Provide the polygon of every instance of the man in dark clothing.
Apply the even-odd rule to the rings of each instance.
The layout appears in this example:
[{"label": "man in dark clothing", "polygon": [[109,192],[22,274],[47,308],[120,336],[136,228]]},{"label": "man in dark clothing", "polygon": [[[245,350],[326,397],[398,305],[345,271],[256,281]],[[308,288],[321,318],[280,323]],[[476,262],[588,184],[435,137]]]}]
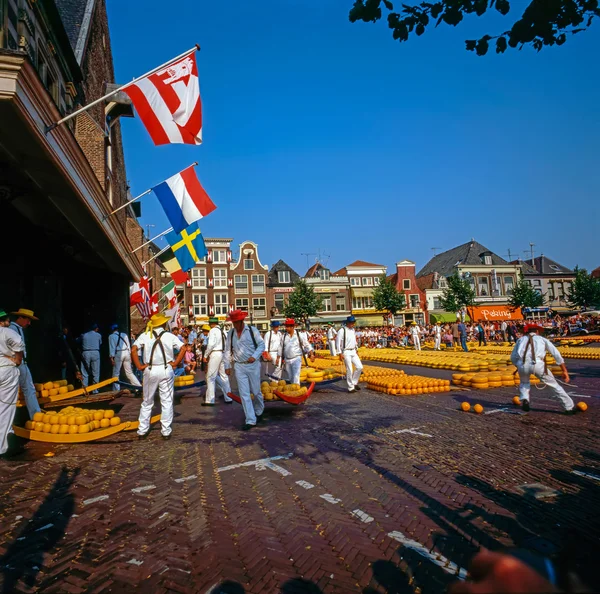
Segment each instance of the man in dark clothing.
[{"label": "man in dark clothing", "polygon": [[467,341],[467,330],[465,325],[462,321],[458,323],[458,329],[460,340],[460,341],[463,351],[468,352]]}]

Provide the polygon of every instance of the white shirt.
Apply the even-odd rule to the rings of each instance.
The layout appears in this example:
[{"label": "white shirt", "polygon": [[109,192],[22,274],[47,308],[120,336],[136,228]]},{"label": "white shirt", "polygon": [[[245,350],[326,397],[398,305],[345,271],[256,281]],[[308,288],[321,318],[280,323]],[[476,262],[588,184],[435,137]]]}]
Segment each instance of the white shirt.
[{"label": "white shirt", "polygon": [[334,327],[330,327],[327,333],[327,337],[328,341],[334,341],[336,338],[336,332]]},{"label": "white shirt", "polygon": [[130,352],[130,345],[128,336],[124,332],[120,332],[116,331],[109,335],[108,341],[109,345],[109,357],[115,357],[117,352]]},{"label": "white shirt", "polygon": [[441,327],[436,325],[433,329],[433,334],[436,338],[441,336],[442,331]]},{"label": "white shirt", "polygon": [[411,329],[411,333],[413,337],[418,338],[420,335],[420,330],[418,326],[412,326]]},{"label": "white shirt", "polygon": [[17,333],[22,341],[24,347],[20,350],[23,352],[23,357],[24,361],[27,357],[27,354],[25,342],[25,338],[23,329],[20,325],[13,321],[13,322],[10,323],[10,329]]},{"label": "white shirt", "polygon": [[301,332],[295,332],[291,337],[286,331],[282,338],[281,344],[278,350],[278,355],[285,360],[290,360],[302,356],[303,352],[307,354],[311,352],[313,349],[307,339],[303,336]]},{"label": "white shirt", "polygon": [[0,327],[0,367],[13,367],[17,365],[10,359],[7,357],[13,357],[16,353],[25,352],[25,344],[20,334],[10,328]]},{"label": "white shirt", "polygon": [[545,338],[532,333],[521,337],[517,342],[511,354],[511,362],[517,366],[525,363],[532,364],[532,359],[531,348],[529,345],[529,338],[532,336],[536,363],[544,362],[544,358],[547,352],[551,354],[559,365],[564,364],[564,359],[556,347],[549,341]]},{"label": "white shirt", "polygon": [[[148,332],[143,332],[133,344],[139,349],[143,348],[144,352],[144,363],[155,365],[164,365],[174,361],[175,357],[174,350],[183,348],[184,344],[180,338],[169,332],[165,332],[164,328],[156,328],[151,336]],[[153,346],[157,339],[154,334],[161,337],[161,343],[164,349],[166,361],[165,361],[159,344],[152,355],[152,361],[149,360]]]},{"label": "white shirt", "polygon": [[225,340],[223,331],[218,326],[214,326],[210,331],[207,337],[207,344],[204,356],[207,359],[213,351],[218,352],[216,351],[222,352],[224,349],[224,344]]},{"label": "white shirt", "polygon": [[[357,347],[356,333],[354,328],[350,328],[343,326],[345,327],[340,328],[337,334],[336,341],[336,348],[338,352],[342,352],[342,350],[355,350]],[[345,335],[345,341],[343,340]]]},{"label": "white shirt", "polygon": [[99,351],[102,343],[102,338],[99,332],[94,331],[90,331],[81,335],[81,345],[83,351]]},{"label": "white shirt", "polygon": [[[249,326],[245,325],[240,337],[235,329],[230,330],[227,336],[224,356],[225,368],[230,369],[233,363],[246,363],[249,358],[254,358],[257,362],[265,349],[264,341],[257,329],[253,327],[251,331]],[[250,332],[253,333],[257,345],[255,348]],[[233,344],[233,354],[232,351],[232,342]]]},{"label": "white shirt", "polygon": [[278,331],[269,330],[264,336],[265,350],[271,353],[278,353],[280,348],[281,343],[283,334]]}]

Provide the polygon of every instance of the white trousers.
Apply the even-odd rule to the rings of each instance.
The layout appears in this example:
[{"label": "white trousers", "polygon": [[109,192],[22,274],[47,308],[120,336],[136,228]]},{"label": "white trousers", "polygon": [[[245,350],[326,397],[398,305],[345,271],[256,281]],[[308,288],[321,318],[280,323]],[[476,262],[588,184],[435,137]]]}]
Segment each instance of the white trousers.
[{"label": "white trousers", "polygon": [[299,356],[294,358],[285,360],[285,366],[286,374],[290,383],[300,384],[300,374],[302,363],[302,358],[303,357]]},{"label": "white trousers", "polygon": [[[137,386],[141,386],[141,385],[138,379],[135,375],[132,368],[130,351],[118,351],[115,355],[114,359],[113,372],[112,370],[113,377],[119,378],[121,369],[123,369],[130,384]],[[120,390],[120,386],[119,383],[115,382],[112,387],[116,391]]]},{"label": "white trousers", "polygon": [[29,418],[33,420],[33,415],[41,410],[38,401],[30,370],[25,362],[24,362],[17,368],[19,376],[19,384],[24,396],[26,406],[28,410]]},{"label": "white trousers", "polygon": [[551,371],[544,373],[545,369],[545,365],[542,360],[534,365],[530,363],[517,365],[520,379],[520,386],[519,388],[521,400],[529,400],[531,387],[530,382],[530,375],[534,375],[540,379],[547,387],[551,394],[560,401],[565,410],[570,410],[574,408],[574,402],[565,391],[558,383]]},{"label": "white trousers", "polygon": [[12,426],[16,410],[16,405],[18,397],[18,393],[20,378],[19,368],[11,365],[6,367],[0,367],[0,454],[4,454],[8,448],[8,434],[12,432]]},{"label": "white trousers", "polygon": [[277,367],[276,363],[278,356],[278,351],[268,352],[272,359],[269,362],[261,361],[262,376],[268,380],[272,378],[267,377],[270,375],[280,380],[282,374],[282,370],[281,365]]},{"label": "white trousers", "polygon": [[[264,411],[264,401],[260,385],[260,362],[256,361],[252,364],[234,364],[234,371],[243,408],[245,415],[245,422],[250,425],[256,425],[257,420],[255,415],[262,415]],[[251,398],[250,393],[254,394],[254,402]]]},{"label": "white trousers", "polygon": [[413,336],[413,341],[415,350],[419,350],[420,352],[421,348],[420,340],[419,336]]},{"label": "white trousers", "polygon": [[163,364],[145,368],[143,375],[143,400],[140,411],[139,420],[138,435],[144,435],[149,431],[151,415],[155,399],[155,394],[158,387],[161,406],[161,433],[165,436],[170,435],[172,431],[171,426],[173,420],[174,380],[174,371],[171,365],[167,365],[166,369]]},{"label": "white trousers", "polygon": [[216,395],[216,387],[218,386],[224,394],[225,401],[231,401],[228,395],[231,390],[229,379],[225,372],[223,360],[223,351],[212,351],[210,355],[206,373],[206,378],[207,388],[205,398],[205,403],[214,403]]},{"label": "white trousers", "polygon": [[[90,379],[92,385],[99,382],[100,360],[100,355],[99,351],[83,351],[82,356],[84,363],[81,367],[81,371],[83,378],[83,386],[87,387],[90,383]],[[88,375],[88,367],[91,373]],[[94,391],[95,394],[98,391]]]},{"label": "white trousers", "polygon": [[435,350],[441,350],[441,336],[437,336],[436,334],[434,343],[435,342],[434,346]]},{"label": "white trousers", "polygon": [[349,390],[353,390],[358,383],[363,369],[362,363],[356,351],[357,350],[346,350],[343,354],[346,370],[346,376],[348,388]]},{"label": "white trousers", "polygon": [[328,341],[328,343],[331,357],[332,356],[336,356],[338,355],[336,347],[336,343],[335,340],[330,340],[332,341]]}]

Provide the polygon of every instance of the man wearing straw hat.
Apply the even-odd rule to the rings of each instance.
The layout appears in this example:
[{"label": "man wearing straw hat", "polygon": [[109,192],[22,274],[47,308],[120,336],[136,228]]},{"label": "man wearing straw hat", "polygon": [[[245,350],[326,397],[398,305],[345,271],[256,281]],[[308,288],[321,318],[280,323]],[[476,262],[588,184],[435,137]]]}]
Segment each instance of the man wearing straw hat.
[{"label": "man wearing straw hat", "polygon": [[209,320],[209,328],[208,337],[204,354],[204,361],[207,366],[206,375],[207,390],[206,390],[204,406],[215,406],[216,386],[218,385],[221,389],[223,393],[225,402],[229,404],[233,402],[228,395],[231,390],[229,379],[226,373],[223,359],[226,341],[224,332],[218,325],[219,321],[217,317],[211,317]]},{"label": "man wearing straw hat", "polygon": [[12,426],[17,404],[19,384],[19,366],[22,364],[25,344],[20,334],[9,328],[10,322],[9,318],[5,311],[0,309],[0,456],[8,450],[7,436],[12,430]]},{"label": "man wearing straw hat", "polygon": [[[138,433],[139,438],[144,438],[148,435],[150,428],[150,421],[156,389],[158,389],[161,406],[161,432],[163,439],[169,440],[172,432],[171,426],[173,417],[174,384],[175,378],[174,369],[178,367],[183,359],[188,348],[179,338],[164,328],[171,318],[159,313],[152,316],[147,324],[146,331],[140,335],[134,343],[131,354],[134,363],[139,371],[143,371],[143,400],[140,411]],[[144,351],[144,362],[139,361],[138,350],[143,347]],[[176,359],[174,353],[175,349],[180,349]]]},{"label": "man wearing straw hat", "polygon": [[33,419],[34,414],[41,411],[38,401],[31,373],[27,364],[27,352],[25,342],[24,330],[30,326],[32,321],[38,321],[38,318],[34,316],[34,312],[28,309],[20,308],[18,311],[10,313],[17,318],[10,323],[10,328],[18,334],[21,338],[25,347],[23,351],[23,360],[19,368],[19,384],[24,396],[26,405],[30,419]]},{"label": "man wearing straw hat", "polygon": [[271,323],[271,330],[264,334],[265,350],[262,356],[262,364],[263,376],[267,377],[270,375],[277,379],[281,379],[282,370],[279,350],[282,338],[282,335],[279,331],[281,325],[278,320],[273,320]]}]

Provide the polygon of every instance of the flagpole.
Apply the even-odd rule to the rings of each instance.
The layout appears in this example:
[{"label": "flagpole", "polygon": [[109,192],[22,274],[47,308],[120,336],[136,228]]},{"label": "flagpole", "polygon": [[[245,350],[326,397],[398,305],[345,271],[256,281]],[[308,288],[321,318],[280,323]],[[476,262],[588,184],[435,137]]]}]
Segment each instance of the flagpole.
[{"label": "flagpole", "polygon": [[[111,212],[104,216],[104,220],[111,216],[122,209],[125,208],[132,203],[135,202],[144,196],[152,192],[153,188],[151,188],[129,201],[125,203]],[[177,172],[180,173],[186,169],[197,166],[199,162],[193,162],[192,164],[183,170]],[[156,236],[159,237],[161,236]],[[144,246],[139,246],[142,247]]]},{"label": "flagpole", "polygon": [[173,229],[172,227],[159,234],[154,237],[133,250],[131,253],[133,254],[144,247],[149,244],[170,232],[174,230]]},{"label": "flagpole", "polygon": [[161,255],[165,252],[170,249],[171,246],[168,246],[164,248],[159,252],[153,256],[147,261],[142,263],[142,266],[145,266]]},{"label": "flagpole", "polygon": [[46,134],[65,122],[75,117],[81,113],[115,95],[129,86],[147,77],[168,66],[174,62],[186,56],[195,51],[200,51],[200,45],[195,43],[194,47],[174,58],[166,62],[146,73],[119,87],[113,91],[97,99],[85,106],[73,112],[45,128],[45,132]]}]

